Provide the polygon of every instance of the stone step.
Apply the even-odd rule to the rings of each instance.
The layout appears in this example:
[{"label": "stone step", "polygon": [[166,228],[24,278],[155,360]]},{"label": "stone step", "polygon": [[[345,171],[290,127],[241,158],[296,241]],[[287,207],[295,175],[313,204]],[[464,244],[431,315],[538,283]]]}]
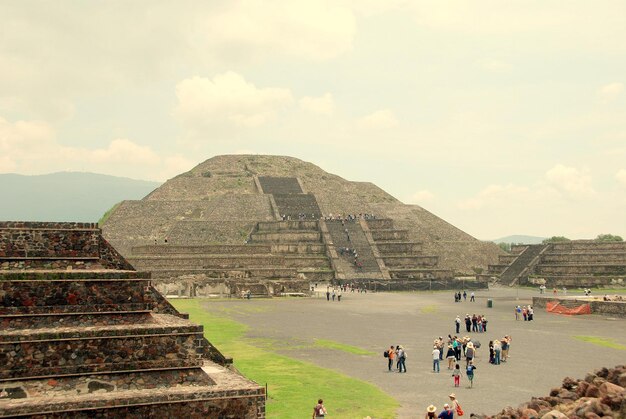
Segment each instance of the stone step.
[{"label": "stone step", "polygon": [[573,253],[562,253],[546,252],[542,257],[541,264],[577,263],[603,264],[606,263],[615,263],[626,264],[626,252],[614,252],[592,253],[585,253],[581,252]]},{"label": "stone step", "polygon": [[601,251],[609,251],[626,252],[626,242],[607,242],[585,241],[580,241],[576,241],[557,243],[551,243],[551,252],[571,252],[582,251],[591,253]]},{"label": "stone step", "polygon": [[419,242],[395,241],[377,241],[376,245],[379,251],[382,256],[407,255],[414,256],[421,255],[423,247],[423,243]]},{"label": "stone step", "polygon": [[99,279],[150,279],[150,273],[138,271],[105,269],[106,270],[82,270],[78,271],[70,270],[61,271],[57,270],[43,270],[21,271],[0,271],[0,282],[5,281],[34,280],[45,281],[67,279],[79,279],[88,278],[92,280]]},{"label": "stone step", "polygon": [[288,278],[297,276],[298,270],[294,268],[279,268],[273,267],[271,268],[256,268],[234,269],[198,269],[188,268],[172,269],[155,269],[151,271],[153,279],[159,280],[175,278],[179,278],[186,275],[206,275],[207,279],[211,280],[216,279],[224,280],[229,279],[258,278]]},{"label": "stone step", "polygon": [[388,229],[381,229],[377,230],[371,230],[372,236],[375,242],[382,241],[408,241],[409,237],[408,234],[408,230]]},{"label": "stone step", "polygon": [[268,232],[291,231],[315,231],[319,230],[318,222],[311,220],[291,220],[287,221],[279,221],[261,222],[257,223],[257,232]]},{"label": "stone step", "polygon": [[152,256],[132,257],[128,259],[137,269],[153,271],[159,269],[194,268],[197,269],[243,269],[255,267],[264,267],[283,266],[285,262],[283,255],[234,255],[183,255],[161,256]]},{"label": "stone step", "polygon": [[245,245],[199,245],[195,246],[173,245],[159,245],[137,246],[132,248],[131,252],[133,256],[166,255],[173,255],[180,254],[184,255],[199,254],[262,254],[272,252],[270,245],[257,245],[247,244]]},{"label": "stone step", "polygon": [[140,279],[132,281],[124,280],[113,281],[100,279],[96,280],[84,280],[59,280],[41,281],[35,280],[13,281],[0,281],[0,289],[4,297],[0,301],[0,315],[7,314],[36,314],[48,312],[53,313],[67,313],[113,311],[128,311],[150,309],[152,302],[146,294],[146,288],[150,280]]},{"label": "stone step", "polygon": [[280,194],[274,193],[273,196],[279,212],[280,216],[288,216],[293,220],[297,220],[299,215],[303,214],[307,217],[312,217],[318,220],[321,216],[321,212],[317,203],[315,196],[310,194]]},{"label": "stone step", "polygon": [[[0,379],[9,379],[29,377],[55,376],[61,374],[81,374],[105,371],[114,372],[145,369],[198,366],[200,362],[199,357],[204,350],[205,342],[201,326],[176,324],[172,325],[163,324],[151,325],[128,325],[85,328],[66,328],[8,331],[0,332],[0,354],[2,354],[4,366],[0,370]],[[174,315],[169,318],[177,319]]]},{"label": "stone step", "polygon": [[322,243],[280,243],[276,244],[271,244],[271,253],[292,254],[326,254],[326,245]]},{"label": "stone step", "polygon": [[256,232],[251,234],[251,241],[255,243],[268,243],[272,244],[283,243],[300,243],[305,242],[322,243],[321,232],[317,231],[290,231],[288,232]]},{"label": "stone step", "polygon": [[324,256],[286,256],[284,259],[284,263],[286,267],[305,268],[323,268],[330,269],[331,265],[328,257]]},{"label": "stone step", "polygon": [[[22,380],[11,383],[13,389],[38,388],[41,392],[29,391],[28,403],[24,403],[24,399],[0,400],[0,417],[12,417],[16,416],[102,418],[134,417],[138,418],[149,417],[217,417],[224,412],[230,412],[241,418],[256,418],[264,411],[265,389],[219,365],[206,361],[200,366],[202,373],[198,373],[198,367],[156,370],[126,374],[97,374],[87,377]],[[76,388],[84,390],[77,394]]]},{"label": "stone step", "polygon": [[449,279],[454,278],[454,274],[452,271],[445,269],[419,268],[409,269],[404,269],[390,268],[389,272],[392,279]]},{"label": "stone step", "polygon": [[93,312],[69,313],[52,313],[46,312],[34,314],[1,315],[0,318],[4,330],[29,329],[36,329],[49,327],[52,325],[68,327],[93,326],[101,326],[127,324],[135,324],[139,323],[148,324],[153,322],[153,318],[150,314],[152,310],[136,310],[123,312],[117,311]]},{"label": "stone step", "polygon": [[259,176],[258,179],[264,194],[302,194],[302,190],[298,181],[296,177],[281,177]]},{"label": "stone step", "polygon": [[392,219],[386,218],[381,218],[383,219],[376,218],[378,219],[369,219],[366,221],[368,226],[370,230],[380,230],[393,229],[394,227],[394,223]]},{"label": "stone step", "polygon": [[542,264],[536,266],[535,273],[539,275],[562,274],[569,274],[573,275],[580,274],[587,274],[606,275],[610,274],[617,275],[626,275],[626,265],[622,264],[582,264],[574,263],[564,264],[566,263],[558,264]]},{"label": "stone step", "polygon": [[388,268],[396,268],[427,267],[435,267],[438,263],[438,256],[390,256],[384,255],[383,260],[385,264]]}]

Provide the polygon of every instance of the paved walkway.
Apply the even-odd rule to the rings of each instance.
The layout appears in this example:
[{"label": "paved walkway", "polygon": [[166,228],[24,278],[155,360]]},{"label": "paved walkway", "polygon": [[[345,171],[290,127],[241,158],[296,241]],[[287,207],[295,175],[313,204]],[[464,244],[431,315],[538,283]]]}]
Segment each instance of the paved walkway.
[{"label": "paved walkway", "polygon": [[[206,305],[208,310],[225,313],[238,321],[251,326],[249,337],[280,340],[281,353],[373,383],[398,400],[402,406],[398,412],[400,418],[423,417],[426,407],[432,403],[440,410],[450,392],[455,392],[467,415],[472,412],[492,414],[508,405],[516,406],[536,395],[547,395],[552,387],[558,387],[565,376],[580,377],[593,369],[625,363],[626,351],[601,346],[575,339],[574,336],[601,336],[626,346],[626,319],[609,319],[595,315],[571,317],[550,314],[536,309],[534,322],[515,321],[513,306],[530,304],[535,291],[498,288],[493,290],[476,292],[476,302],[454,303],[453,292],[419,293],[344,293],[341,302],[327,302],[325,296],[318,298],[211,302]],[[432,343],[434,338],[454,333],[454,319],[457,314],[462,317],[467,313],[485,314],[488,320],[488,333],[474,334],[484,346],[478,353],[476,376],[473,389],[467,388],[467,380],[463,376],[460,388],[453,388],[453,380],[444,363],[440,374],[432,373]],[[513,336],[509,362],[496,366],[488,364],[488,342],[506,334]],[[387,361],[381,353],[392,344],[404,346],[408,353],[406,374],[387,373]],[[323,338],[373,351],[376,356],[360,356],[323,348],[310,347],[314,338]],[[493,308],[486,308],[488,298],[493,299]]]}]

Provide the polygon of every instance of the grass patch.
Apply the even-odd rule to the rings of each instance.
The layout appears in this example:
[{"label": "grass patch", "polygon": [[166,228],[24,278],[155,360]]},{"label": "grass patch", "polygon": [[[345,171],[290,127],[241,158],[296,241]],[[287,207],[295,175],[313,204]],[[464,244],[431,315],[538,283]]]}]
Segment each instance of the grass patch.
[{"label": "grass patch", "polygon": [[424,314],[431,314],[437,312],[437,306],[435,305],[428,305],[420,308],[420,312]]},{"label": "grass patch", "polygon": [[374,352],[365,350],[361,348],[329,340],[323,339],[315,339],[314,346],[337,350],[357,355],[377,355]]},{"label": "grass patch", "polygon": [[612,339],[599,337],[595,336],[574,336],[574,338],[582,341],[591,343],[597,345],[614,349],[622,350],[626,350],[626,345],[624,345],[617,343]]},{"label": "grass patch", "polygon": [[318,398],[323,398],[331,416],[345,418],[362,418],[368,416],[379,418],[394,418],[398,402],[373,385],[309,363],[292,359],[254,345],[254,339],[245,339],[247,326],[227,318],[210,313],[201,306],[205,304],[211,304],[207,300],[188,299],[170,301],[180,311],[189,313],[191,321],[204,325],[205,335],[221,352],[234,358],[235,367],[247,377],[262,385],[268,384],[268,397],[266,408],[268,418],[297,418],[310,417],[314,406]]}]

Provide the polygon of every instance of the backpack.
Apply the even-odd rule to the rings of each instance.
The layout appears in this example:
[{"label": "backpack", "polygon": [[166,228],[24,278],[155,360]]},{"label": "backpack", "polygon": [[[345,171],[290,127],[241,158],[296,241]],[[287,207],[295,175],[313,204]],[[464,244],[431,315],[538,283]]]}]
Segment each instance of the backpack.
[{"label": "backpack", "polygon": [[388,351],[384,351],[383,355],[386,359],[387,357],[388,359],[389,355]]},{"label": "backpack", "polygon": [[407,357],[407,353],[404,349],[403,351],[403,358],[406,359]]}]

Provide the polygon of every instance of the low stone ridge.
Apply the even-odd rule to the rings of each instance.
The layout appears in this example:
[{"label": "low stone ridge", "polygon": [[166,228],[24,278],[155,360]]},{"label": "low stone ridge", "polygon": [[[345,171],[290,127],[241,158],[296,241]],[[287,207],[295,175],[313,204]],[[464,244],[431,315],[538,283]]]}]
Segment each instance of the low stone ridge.
[{"label": "low stone ridge", "polygon": [[[437,279],[445,287],[453,276],[469,276],[493,263],[504,253],[493,243],[481,242],[420,207],[404,204],[371,183],[348,181],[301,160],[285,156],[232,155],[215,157],[170,180],[140,201],[125,201],[115,209],[102,227],[106,238],[128,259],[151,271],[158,282],[167,285],[169,293],[176,282],[183,283],[182,277],[191,275],[225,279],[221,284],[204,282],[193,285],[181,285],[183,294],[193,293],[200,286],[202,293],[227,292],[225,280],[244,278],[249,284],[270,279],[278,281],[299,280],[303,283],[330,280],[354,282],[388,281],[396,277],[400,282]],[[271,254],[286,255],[285,246],[307,245],[311,251],[297,251],[302,256],[323,253],[328,258],[327,267],[316,264],[307,266],[304,258],[295,261],[287,258],[272,266],[277,277],[262,275],[263,271],[241,267],[232,272],[231,266],[217,266],[211,262],[184,269],[179,259],[166,268],[161,260],[152,267],[146,256],[172,255],[173,251],[159,250],[164,245],[176,247],[175,253],[183,256],[185,247],[194,255],[203,246],[271,245]],[[360,214],[374,214],[376,218],[388,220],[365,232],[358,222],[348,227],[357,241],[354,246],[361,259],[356,267],[336,253],[340,248],[348,248],[331,224],[326,230],[323,225],[287,225],[282,222],[314,221]],[[424,255],[432,258],[393,259],[403,253],[385,253],[390,269],[376,247],[389,249],[388,243],[418,243]],[[266,251],[242,251],[233,247],[232,255],[267,255]],[[224,255],[223,250],[206,248],[205,258]],[[297,267],[294,274],[283,275],[279,269]],[[268,268],[267,264],[258,264],[256,268]]]},{"label": "low stone ridge", "polygon": [[[19,270],[10,265],[0,272],[0,417],[30,416],[45,417],[93,417],[114,418],[132,415],[140,417],[215,416],[250,418],[265,418],[265,390],[242,376],[232,367],[232,359],[227,358],[204,337],[202,326],[192,324],[156,291],[148,273],[135,272],[128,262],[102,238],[98,226],[73,223],[0,223],[0,248],[4,258],[18,257],[27,263]],[[43,255],[52,260],[65,260],[67,264],[56,269],[38,269],[29,258],[37,260]],[[92,255],[99,265],[97,271],[86,268],[73,269],[75,260],[81,260]]]},{"label": "low stone ridge", "polygon": [[552,389],[549,396],[539,397],[534,397],[529,401],[516,408],[508,407],[496,414],[491,416],[476,414],[470,415],[477,418],[509,419],[534,418],[548,419],[557,418],[592,418],[607,417],[622,418],[626,417],[626,365],[619,365],[613,368],[603,368],[590,373],[583,379],[573,379],[567,376],[563,381],[561,387]]}]

